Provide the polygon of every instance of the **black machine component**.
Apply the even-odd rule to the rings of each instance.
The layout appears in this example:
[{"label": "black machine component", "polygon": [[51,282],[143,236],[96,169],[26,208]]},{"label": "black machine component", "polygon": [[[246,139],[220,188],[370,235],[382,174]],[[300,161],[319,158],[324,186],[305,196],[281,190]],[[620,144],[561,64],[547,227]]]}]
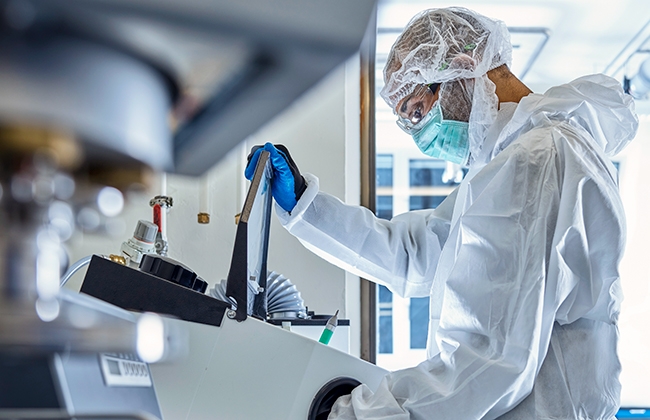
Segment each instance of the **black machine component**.
[{"label": "black machine component", "polygon": [[[331,315],[316,315],[315,317],[307,319],[283,318],[272,318],[267,320],[268,323],[278,326],[282,326],[283,322],[289,321],[292,326],[308,326],[312,327],[316,326],[320,326],[324,327],[327,323]],[[350,319],[337,319],[337,326],[350,326]]]},{"label": "black machine component", "polygon": [[170,258],[156,255],[149,254],[144,256],[139,268],[142,271],[189,288],[193,289],[194,283],[197,277],[197,274],[187,267],[176,261]]},{"label": "black machine component", "polygon": [[[185,320],[216,326],[220,326],[225,312],[229,309],[230,305],[191,289],[190,286],[182,286],[178,283],[135,269],[125,266],[97,256],[93,256],[87,271],[82,287],[80,291],[125,309],[143,312],[153,312],[175,316]],[[179,278],[185,281],[193,276],[186,274],[179,274]]]},{"label": "black machine component", "polygon": [[246,239],[248,232],[246,223],[242,223],[240,219],[236,233],[235,242],[231,264],[231,268],[229,272],[226,292],[228,297],[235,301],[237,305],[234,318],[239,321],[244,321],[247,317],[247,307],[248,297],[247,282],[248,272],[246,264]]},{"label": "black machine component", "polygon": [[203,294],[207,290],[208,283],[203,280],[189,268],[177,261],[165,256],[161,256],[153,254],[146,254],[143,258],[140,264],[140,270],[158,277],[168,280],[196,291]]},{"label": "black machine component", "polygon": [[[203,294],[208,285],[189,268],[170,258],[152,254],[143,256],[139,271],[96,256],[91,261],[80,291],[128,310],[153,312],[175,316],[183,320],[220,326],[224,313],[230,309],[230,304]],[[267,320],[266,266],[270,225],[271,205],[270,182],[271,172],[268,160],[269,152],[262,152],[245,201],[237,230],[226,290],[226,295],[238,307],[232,313],[237,321],[244,321],[247,317],[249,279],[257,282],[261,290],[253,302],[253,316]]]},{"label": "black machine component", "polygon": [[206,290],[208,285],[208,283],[199,277],[197,277],[192,288],[194,290],[198,292],[203,294]]},{"label": "black machine component", "polygon": [[0,408],[19,409],[56,409],[61,408],[61,402],[55,384],[51,375],[50,355],[35,355],[28,357],[10,353],[8,354],[0,354]]},{"label": "black machine component", "polygon": [[339,397],[350,394],[352,390],[361,384],[358,380],[347,377],[340,377],[332,380],[323,386],[316,395],[312,401],[309,412],[308,420],[326,420],[334,403]]},{"label": "black machine component", "polygon": [[148,365],[140,360],[133,354],[89,353],[46,353],[3,350],[0,354],[0,410],[12,410],[12,419],[45,418],[110,418],[145,418],[130,415],[136,413],[145,413],[162,419]]}]

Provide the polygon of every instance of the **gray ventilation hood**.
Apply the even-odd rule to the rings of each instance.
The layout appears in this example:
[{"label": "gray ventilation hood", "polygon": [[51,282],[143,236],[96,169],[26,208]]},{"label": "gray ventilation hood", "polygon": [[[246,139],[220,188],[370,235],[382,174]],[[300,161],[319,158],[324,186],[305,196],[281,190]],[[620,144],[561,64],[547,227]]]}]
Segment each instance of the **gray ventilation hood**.
[{"label": "gray ventilation hood", "polygon": [[[113,135],[84,135],[85,142],[116,155],[125,154],[128,159],[143,162],[155,169],[190,175],[199,175],[206,171],[238,143],[256,131],[337,66],[357,51],[376,0],[240,0],[64,0],[0,1],[6,20],[3,38],[8,57],[21,63],[21,74],[8,74],[5,78],[15,85],[16,76],[25,77],[31,64],[16,55],[13,40],[25,31],[38,32],[40,27],[100,45],[154,69],[169,95],[165,113],[156,108],[154,117],[139,109],[140,121],[145,120],[147,128],[135,140],[125,128],[122,134],[118,128],[133,123],[124,109],[134,103],[161,103],[158,82],[150,82],[156,92],[148,102],[137,99],[147,94],[144,85],[135,83],[129,73],[143,77],[141,69],[117,70],[102,76],[103,65],[96,60],[78,61],[73,53],[40,63],[40,86],[55,83],[44,69],[65,62],[74,69],[87,68],[98,75],[81,87],[74,86],[74,77],[67,77],[68,88],[61,85],[48,88],[49,95],[83,89],[84,100],[55,101],[46,108],[36,96],[24,99],[26,89],[0,105],[0,117],[5,119],[16,112],[16,98],[35,114],[74,128],[95,126],[99,116],[104,116],[103,126],[86,132],[106,134],[108,125]],[[84,105],[92,84],[106,76],[111,79],[128,76],[132,87],[127,89],[117,80],[112,80],[100,91],[111,104],[102,104],[103,113],[83,119],[80,115],[101,108],[95,105]],[[58,108],[70,103],[79,104],[79,112],[63,112]],[[106,111],[107,106],[122,116],[111,121],[112,111]],[[167,133],[163,133],[154,121],[160,121]],[[26,78],[22,86],[36,86]],[[57,53],[69,47],[52,47]],[[119,92],[108,85],[121,86]],[[62,74],[70,69],[58,69]]]}]

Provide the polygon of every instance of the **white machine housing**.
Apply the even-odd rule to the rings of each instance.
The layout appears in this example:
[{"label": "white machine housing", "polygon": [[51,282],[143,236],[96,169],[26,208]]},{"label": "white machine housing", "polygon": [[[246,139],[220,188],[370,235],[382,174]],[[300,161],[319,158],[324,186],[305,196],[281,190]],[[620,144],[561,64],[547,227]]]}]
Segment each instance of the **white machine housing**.
[{"label": "white machine housing", "polygon": [[353,378],[375,390],[387,372],[379,367],[311,339],[250,317],[241,323],[224,316],[221,327],[172,319],[189,330],[189,344],[192,356],[169,364],[155,364],[150,366],[162,414],[164,419],[287,420],[307,420],[312,402],[321,388],[333,379],[342,377]]}]

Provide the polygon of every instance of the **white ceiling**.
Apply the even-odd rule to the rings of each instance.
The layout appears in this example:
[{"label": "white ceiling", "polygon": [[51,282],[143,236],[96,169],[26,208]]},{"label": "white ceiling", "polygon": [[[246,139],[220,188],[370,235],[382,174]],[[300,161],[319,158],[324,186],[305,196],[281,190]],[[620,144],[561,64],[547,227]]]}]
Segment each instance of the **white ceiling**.
[{"label": "white ceiling", "polygon": [[[508,27],[524,27],[549,28],[549,38],[535,61],[523,80],[534,92],[543,92],[551,86],[567,82],[586,74],[603,72],[607,67],[645,25],[650,19],[650,2],[646,0],[499,0],[492,1],[468,0],[455,2],[414,0],[381,0],[379,4],[378,19],[378,27],[396,28],[405,26],[412,16],[423,9],[440,7],[459,6],[471,9],[490,17],[504,21]],[[635,73],[637,69],[631,69],[629,76]],[[514,67],[521,63],[512,63]]]}]

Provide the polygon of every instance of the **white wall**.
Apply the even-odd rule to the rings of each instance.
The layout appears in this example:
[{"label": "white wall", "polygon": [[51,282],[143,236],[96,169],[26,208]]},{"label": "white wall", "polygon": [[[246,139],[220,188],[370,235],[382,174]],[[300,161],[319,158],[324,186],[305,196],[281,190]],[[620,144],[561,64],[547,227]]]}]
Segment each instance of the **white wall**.
[{"label": "white wall", "polygon": [[[345,197],[345,97],[344,93],[345,75],[345,66],[338,68],[324,81],[314,88],[284,113],[247,141],[248,145],[261,144],[267,142],[284,144],[289,150],[301,172],[313,173],[319,177],[321,189],[339,197]],[[333,314],[338,308],[344,313],[345,305],[345,275],[343,271],[325,262],[307,250],[273,218],[268,267],[285,275],[296,284],[309,308],[319,313]]]},{"label": "white wall", "polygon": [[[358,202],[359,190],[358,183],[359,161],[358,156],[359,76],[358,57],[339,67],[285,111],[235,149],[203,176],[209,192],[209,211],[212,221],[206,225],[197,224],[202,179],[172,175],[167,176],[167,194],[173,197],[174,205],[168,215],[167,223],[169,244],[169,256],[182,262],[191,268],[211,285],[227,276],[235,233],[234,215],[241,211],[247,185],[243,175],[245,159],[252,145],[268,142],[285,144],[301,171],[313,173],[319,177],[321,189],[343,199],[347,196]],[[359,355],[358,279],[327,263],[305,249],[298,241],[281,227],[274,215],[272,222],[268,268],[284,274],[296,285],[309,309],[321,314],[332,314],[339,308],[342,317],[351,318],[351,353]],[[77,233],[68,243],[72,261],[93,253],[109,254],[119,252],[121,242],[130,237],[138,219],[151,220],[152,211],[148,204],[149,199],[160,193],[159,183],[143,193],[129,195],[127,206],[120,218],[123,228],[112,235],[94,235]],[[70,280],[69,287],[78,290],[82,277],[81,273]],[[346,172],[352,177],[356,176],[346,188]],[[350,306],[346,307],[346,293],[352,296]],[[352,154],[352,158],[346,160],[346,147]],[[346,118],[346,109],[350,112],[352,118]]]}]

